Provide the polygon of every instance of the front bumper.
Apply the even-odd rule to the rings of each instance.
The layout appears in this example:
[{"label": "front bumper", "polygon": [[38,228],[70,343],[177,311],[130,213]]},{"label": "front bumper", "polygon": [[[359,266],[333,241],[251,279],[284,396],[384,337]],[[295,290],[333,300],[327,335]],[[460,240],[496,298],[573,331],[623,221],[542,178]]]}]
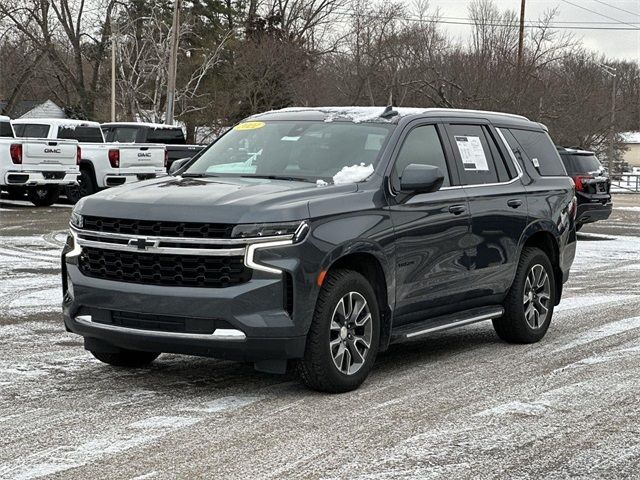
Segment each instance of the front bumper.
[{"label": "front bumper", "polygon": [[[67,330],[84,337],[88,349],[101,343],[123,349],[195,355],[255,362],[301,358],[303,354],[314,301],[310,300],[312,291],[297,262],[280,257],[281,266],[289,265],[292,269],[281,274],[254,270],[250,280],[242,284],[221,288],[162,286],[108,280],[84,275],[77,264],[81,250],[71,236],[63,252],[62,267],[64,296],[63,315]],[[170,331],[165,328],[150,327],[151,323],[124,323],[117,319],[129,316],[158,317],[184,320],[192,327],[183,331]],[[288,303],[287,296],[292,287],[296,301]],[[298,246],[292,246],[292,257],[299,258]],[[201,326],[214,324],[215,331],[207,330]]]},{"label": "front bumper", "polygon": [[3,184],[14,186],[35,186],[52,185],[69,186],[78,184],[79,170],[58,171],[54,172],[47,171],[25,170],[12,170],[6,171],[3,177]]}]

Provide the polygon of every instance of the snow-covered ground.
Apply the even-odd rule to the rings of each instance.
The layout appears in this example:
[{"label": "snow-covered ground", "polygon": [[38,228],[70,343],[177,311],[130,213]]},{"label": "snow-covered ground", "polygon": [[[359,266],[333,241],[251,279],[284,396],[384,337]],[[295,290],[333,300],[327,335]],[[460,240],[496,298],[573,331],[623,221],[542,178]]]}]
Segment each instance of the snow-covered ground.
[{"label": "snow-covered ground", "polygon": [[586,227],[579,237],[576,261],[549,333],[540,344],[508,345],[498,341],[489,322],[437,334],[424,340],[396,346],[379,357],[371,377],[360,390],[342,395],[322,395],[302,389],[293,376],[271,376],[254,372],[250,364],[164,354],[150,369],[128,371],[101,365],[83,350],[81,339],[64,331],[59,312],[60,293],[58,265],[69,210],[61,208],[45,211],[0,201],[0,378],[0,478],[131,478],[325,479],[638,478],[640,407],[640,237],[636,229],[640,212],[616,209],[610,220]]}]

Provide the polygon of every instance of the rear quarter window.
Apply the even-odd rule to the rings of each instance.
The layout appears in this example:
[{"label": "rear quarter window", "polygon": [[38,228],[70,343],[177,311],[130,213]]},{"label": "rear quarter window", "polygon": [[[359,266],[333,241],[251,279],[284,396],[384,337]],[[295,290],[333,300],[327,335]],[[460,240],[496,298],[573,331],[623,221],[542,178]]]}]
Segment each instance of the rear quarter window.
[{"label": "rear quarter window", "polygon": [[[567,175],[562,162],[555,146],[546,132],[523,130],[511,128],[510,132],[518,143],[520,147],[541,176],[565,176]],[[510,145],[513,150],[515,145]]]}]

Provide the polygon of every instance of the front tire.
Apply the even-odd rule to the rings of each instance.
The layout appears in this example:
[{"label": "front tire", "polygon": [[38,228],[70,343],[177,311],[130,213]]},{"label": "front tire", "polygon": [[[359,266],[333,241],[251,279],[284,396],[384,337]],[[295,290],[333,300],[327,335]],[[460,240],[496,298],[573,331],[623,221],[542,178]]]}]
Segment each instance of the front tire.
[{"label": "front tire", "polygon": [[364,381],[372,369],[378,351],[380,331],[380,316],[376,296],[371,285],[361,274],[348,270],[333,270],[327,275],[319,295],[311,326],[308,334],[304,358],[298,362],[298,370],[302,381],[309,387],[315,390],[332,393],[346,392],[358,388]]},{"label": "front tire", "polygon": [[155,352],[148,352],[129,350],[123,349],[117,353],[107,352],[89,351],[94,357],[102,362],[110,365],[119,367],[138,368],[146,366],[152,363],[160,354]]},{"label": "front tire", "polygon": [[58,186],[37,186],[35,187],[29,187],[27,191],[27,195],[30,202],[39,207],[51,206],[53,204],[59,199],[60,189]]},{"label": "front tire", "polygon": [[555,275],[551,262],[545,252],[537,248],[525,247],[521,254],[515,278],[510,290],[504,302],[505,313],[502,317],[493,320],[493,325],[496,332],[501,339],[510,343],[520,343],[524,344],[537,342],[544,337],[550,325],[555,303],[556,295]]}]

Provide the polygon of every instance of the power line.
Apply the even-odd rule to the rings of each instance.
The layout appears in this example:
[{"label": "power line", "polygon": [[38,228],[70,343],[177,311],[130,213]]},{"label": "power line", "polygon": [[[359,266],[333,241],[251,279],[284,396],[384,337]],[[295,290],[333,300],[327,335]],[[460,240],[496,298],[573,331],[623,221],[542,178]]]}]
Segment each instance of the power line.
[{"label": "power line", "polygon": [[640,13],[638,12],[634,12],[612,5],[600,0],[592,0],[598,3],[609,7],[626,13],[634,15],[640,17]]},{"label": "power line", "polygon": [[[459,25],[478,26],[507,27],[517,28],[517,23],[482,22],[479,20],[467,18],[466,21],[442,20],[448,17],[434,18],[423,18],[400,16],[396,16],[398,19],[407,21],[420,23],[443,24]],[[560,26],[554,23],[545,26],[551,29],[562,30],[597,30],[620,31],[636,31],[640,30],[640,26],[629,24],[632,28],[624,27],[607,27],[575,26]],[[339,16],[350,17],[362,17],[383,20],[387,18],[379,15],[365,13],[345,12],[336,11],[335,14]],[[525,28],[543,28],[542,24],[529,22],[525,24]],[[619,24],[618,20],[615,24]]]},{"label": "power line", "polygon": [[616,22],[621,24],[625,24],[634,27],[636,27],[636,25],[622,21],[613,17],[611,17],[601,13],[582,6],[569,1],[570,0],[559,0],[561,1],[568,4],[581,9],[595,14]]}]

